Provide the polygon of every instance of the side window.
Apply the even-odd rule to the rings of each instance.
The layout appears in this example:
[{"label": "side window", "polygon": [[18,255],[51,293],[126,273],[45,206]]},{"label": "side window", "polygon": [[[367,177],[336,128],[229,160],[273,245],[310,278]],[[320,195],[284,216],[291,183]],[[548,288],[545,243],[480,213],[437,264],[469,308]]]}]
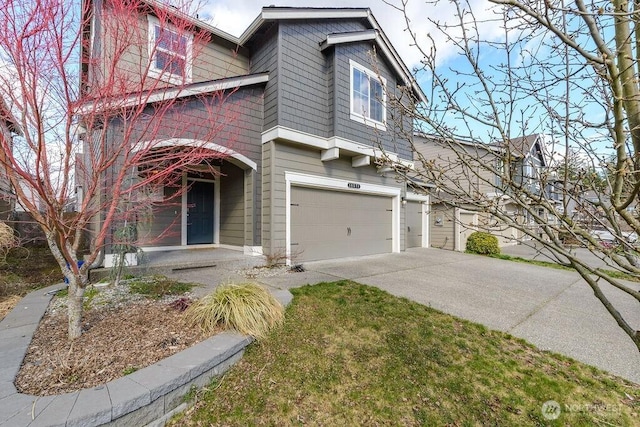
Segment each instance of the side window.
[{"label": "side window", "polygon": [[180,34],[176,29],[161,24],[159,20],[152,16],[148,16],[149,26],[149,58],[150,62],[149,73],[153,77],[176,84],[191,82],[191,57],[193,36],[189,34]]},{"label": "side window", "polygon": [[378,76],[372,71],[365,68],[353,61],[350,61],[350,78],[351,84],[350,115],[351,119],[386,131],[386,94],[384,88],[386,85],[386,80]]}]

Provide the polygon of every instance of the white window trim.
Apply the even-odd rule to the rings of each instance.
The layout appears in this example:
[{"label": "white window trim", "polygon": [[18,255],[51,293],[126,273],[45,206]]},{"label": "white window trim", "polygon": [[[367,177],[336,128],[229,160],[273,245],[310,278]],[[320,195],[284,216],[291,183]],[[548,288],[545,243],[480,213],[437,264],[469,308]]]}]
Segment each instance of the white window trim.
[{"label": "white window trim", "polygon": [[[366,68],[353,60],[349,60],[350,66],[349,74],[350,80],[349,98],[350,100],[350,119],[363,124],[374,127],[380,130],[386,131],[387,99],[386,91],[387,87],[387,82],[385,78]],[[382,101],[383,107],[383,122],[381,122],[365,116],[360,112],[354,111],[354,93],[353,70],[356,69],[365,74],[370,78],[379,81],[382,86],[382,91],[383,97]]]},{"label": "white window trim", "polygon": [[[191,83],[192,79],[192,63],[193,41],[193,34],[183,34],[174,27],[167,24],[163,25],[156,16],[148,15],[148,46],[149,76],[173,84]],[[185,76],[176,75],[155,67],[154,55],[156,51],[167,51],[159,48],[155,39],[155,27],[157,26],[187,38],[185,65]]]}]

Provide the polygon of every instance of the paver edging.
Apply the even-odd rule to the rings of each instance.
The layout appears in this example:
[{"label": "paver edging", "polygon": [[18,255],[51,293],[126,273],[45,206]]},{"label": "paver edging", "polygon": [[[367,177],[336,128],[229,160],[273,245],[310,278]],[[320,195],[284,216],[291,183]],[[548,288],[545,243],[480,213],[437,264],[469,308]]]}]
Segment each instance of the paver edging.
[{"label": "paver edging", "polygon": [[[20,338],[17,349],[14,342],[0,380],[0,426],[26,426],[30,427],[47,426],[112,426],[145,425],[162,426],[178,408],[184,408],[182,398],[191,388],[204,386],[215,376],[222,374],[241,358],[247,345],[253,342],[252,338],[237,333],[227,332],[216,335],[185,350],[126,376],[96,387],[59,395],[42,397],[18,393],[13,382],[26,353],[32,335],[45,312],[52,295],[51,291],[60,288],[61,284],[29,293],[0,323],[0,348],[8,337]],[[286,307],[294,297],[287,291],[275,291],[274,296]],[[16,328],[22,328],[20,337],[15,336]],[[13,374],[13,378],[4,377]]]}]

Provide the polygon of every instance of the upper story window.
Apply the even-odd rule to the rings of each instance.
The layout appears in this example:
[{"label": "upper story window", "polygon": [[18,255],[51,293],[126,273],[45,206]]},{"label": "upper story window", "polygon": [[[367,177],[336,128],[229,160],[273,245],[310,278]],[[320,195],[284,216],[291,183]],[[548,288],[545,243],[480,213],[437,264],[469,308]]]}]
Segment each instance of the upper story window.
[{"label": "upper story window", "polygon": [[353,61],[350,61],[351,101],[350,117],[353,120],[373,126],[386,131],[386,94],[384,88],[386,85],[386,79],[380,77],[372,71],[365,68]]},{"label": "upper story window", "polygon": [[176,29],[166,25],[162,25],[158,19],[149,15],[149,53],[150,61],[149,74],[154,77],[176,84],[191,82],[191,63],[193,35],[189,34],[180,34]]}]

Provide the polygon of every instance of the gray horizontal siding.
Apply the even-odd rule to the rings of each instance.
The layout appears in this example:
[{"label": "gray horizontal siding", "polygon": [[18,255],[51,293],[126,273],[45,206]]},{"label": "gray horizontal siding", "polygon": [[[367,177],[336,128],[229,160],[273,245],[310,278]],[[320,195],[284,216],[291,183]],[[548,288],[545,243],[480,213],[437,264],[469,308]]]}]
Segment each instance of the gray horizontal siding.
[{"label": "gray horizontal siding", "polygon": [[164,195],[167,205],[154,207],[148,214],[146,218],[139,216],[137,229],[138,233],[139,245],[143,247],[156,246],[176,246],[181,244],[181,200],[179,196],[175,199],[176,189],[170,188],[164,188]]},{"label": "gray horizontal siding", "polygon": [[221,200],[220,201],[220,243],[225,244],[239,246],[244,245],[245,210],[244,201],[244,171],[230,164],[224,164],[221,169],[221,175],[219,180]]},{"label": "gray horizontal siding", "polygon": [[[429,232],[430,238],[430,247],[443,249],[454,250],[455,241],[454,230],[455,219],[453,208],[446,207],[440,204],[432,205],[430,213],[430,228]],[[442,218],[441,225],[436,225],[437,218]]]},{"label": "gray horizontal siding", "polygon": [[[442,168],[446,173],[442,179],[449,183],[449,187],[463,190],[470,194],[486,194],[495,191],[495,173],[491,170],[497,163],[497,158],[494,153],[481,147],[474,147],[458,146],[450,147],[445,144],[421,137],[414,137],[414,144],[416,151],[422,155],[425,161],[433,161],[436,166]],[[418,170],[425,170],[425,164],[415,163]]]},{"label": "gray horizontal siding", "polygon": [[[148,24],[147,15],[141,13],[135,21],[128,22],[129,27],[120,29],[118,33],[114,33],[114,22],[107,22],[118,14],[112,11],[102,12],[101,7],[97,5],[96,10],[100,19],[93,20],[96,24],[92,54],[96,60],[93,66],[89,67],[93,86],[103,85],[111,73],[117,72],[116,81],[130,83],[129,89],[122,92],[138,91],[141,84],[147,89],[169,86],[169,84],[148,76],[149,55]],[[217,36],[195,40],[192,46],[191,82],[199,82],[247,74],[249,59],[247,50]],[[107,1],[103,7],[113,9]],[[114,64],[114,56],[118,60]],[[89,85],[89,92],[93,88]]]},{"label": "gray horizontal siding", "polygon": [[274,24],[250,47],[252,51],[250,70],[251,73],[256,73],[269,72],[269,80],[264,91],[264,121],[263,125],[265,130],[276,126],[278,122],[278,87],[279,77],[278,56],[279,52],[278,45],[278,26]]}]

